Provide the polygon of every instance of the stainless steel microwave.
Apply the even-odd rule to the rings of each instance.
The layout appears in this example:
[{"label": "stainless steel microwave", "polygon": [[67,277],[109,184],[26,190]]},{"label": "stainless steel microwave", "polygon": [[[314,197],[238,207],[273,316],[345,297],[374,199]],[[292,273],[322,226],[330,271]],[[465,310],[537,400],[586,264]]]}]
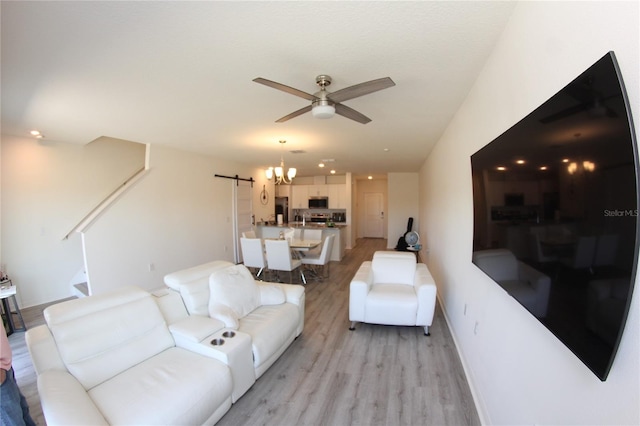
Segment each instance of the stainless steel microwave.
[{"label": "stainless steel microwave", "polygon": [[308,203],[308,208],[313,209],[324,209],[328,208],[328,197],[318,196],[316,197],[310,197]]}]

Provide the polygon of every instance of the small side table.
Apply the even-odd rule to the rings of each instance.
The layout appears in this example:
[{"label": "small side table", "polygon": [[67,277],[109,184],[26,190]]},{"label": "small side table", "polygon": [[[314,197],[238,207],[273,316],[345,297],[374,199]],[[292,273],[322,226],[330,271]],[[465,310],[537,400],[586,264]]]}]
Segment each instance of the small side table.
[{"label": "small side table", "polygon": [[419,264],[420,262],[420,249],[416,249],[415,247],[407,247],[407,251],[412,252],[416,255],[416,260]]},{"label": "small side table", "polygon": [[[2,316],[6,317],[7,321],[7,335],[11,334],[15,331],[26,331],[26,325],[24,321],[15,297],[16,293],[16,287],[12,284],[11,280],[6,280],[1,282],[0,283],[0,295],[2,310]],[[18,317],[22,326],[17,328],[14,322],[13,316],[15,313]],[[14,303],[15,312],[11,310],[10,301]]]}]

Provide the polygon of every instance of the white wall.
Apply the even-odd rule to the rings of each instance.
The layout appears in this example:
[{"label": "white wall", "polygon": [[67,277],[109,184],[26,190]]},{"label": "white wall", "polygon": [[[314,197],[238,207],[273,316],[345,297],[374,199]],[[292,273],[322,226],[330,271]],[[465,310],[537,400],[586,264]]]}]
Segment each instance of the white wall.
[{"label": "white wall", "polygon": [[[87,247],[87,270],[93,294],[129,283],[150,289],[162,286],[162,278],[165,273],[217,258],[233,260],[231,217],[231,194],[235,180],[215,178],[214,174],[254,178],[254,211],[259,218],[274,209],[273,183],[267,182],[260,170],[212,158],[153,145],[150,150],[150,172],[128,190],[89,227],[84,236]],[[84,264],[81,235],[74,233],[65,241],[64,236],[87,213],[144,163],[144,145],[115,141],[105,144],[78,145],[2,135],[2,208],[1,212],[2,254],[0,264],[4,264],[17,287],[19,303],[23,308],[70,297],[72,281]],[[269,194],[269,203],[264,207],[258,198],[264,184]],[[154,263],[154,271],[149,271],[149,263]]]},{"label": "white wall", "polygon": [[388,212],[387,216],[388,236],[387,247],[391,249],[396,247],[399,238],[406,233],[409,216],[414,218],[412,229],[420,234],[419,227],[419,200],[417,196],[419,185],[419,177],[417,173],[388,173],[387,177],[388,185]]},{"label": "white wall", "polygon": [[112,139],[101,139],[86,145],[78,145],[2,135],[2,213],[0,226],[2,230],[2,258],[0,263],[6,266],[8,274],[18,288],[17,298],[21,306],[31,306],[71,296],[71,281],[83,267],[82,247],[79,235],[73,235],[68,239],[63,238],[84,216],[135,172],[144,166],[145,145]]},{"label": "white wall", "polygon": [[[254,187],[254,208],[260,208],[259,197],[263,183],[259,171],[231,162],[152,144],[150,151],[150,172],[98,220],[84,235],[87,270],[91,294],[99,294],[113,288],[128,285],[136,285],[148,290],[164,286],[163,276],[177,270],[214,260],[225,260],[233,262],[232,194],[235,180],[214,177],[215,174],[258,179]],[[268,206],[273,207],[273,190],[268,188],[270,198]]]},{"label": "white wall", "polygon": [[471,263],[473,215],[470,156],[538,106],[610,50],[615,51],[626,85],[637,126],[640,120],[639,41],[639,11],[637,2],[524,2],[518,4],[506,29],[464,103],[422,167],[420,178],[421,223],[426,230],[426,244],[430,250],[427,260],[438,285],[439,296],[464,363],[483,423],[488,424],[639,424],[640,376],[639,360],[640,346],[639,318],[640,284],[636,284],[632,307],[616,359],[606,382],[602,382],[558,340],[532,316]]}]

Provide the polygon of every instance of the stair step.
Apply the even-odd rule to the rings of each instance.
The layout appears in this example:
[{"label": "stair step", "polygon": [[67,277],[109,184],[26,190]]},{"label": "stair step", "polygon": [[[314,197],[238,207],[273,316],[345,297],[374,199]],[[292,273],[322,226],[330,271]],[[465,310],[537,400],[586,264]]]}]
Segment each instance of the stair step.
[{"label": "stair step", "polygon": [[79,283],[74,285],[74,288],[78,294],[79,297],[84,297],[89,296],[88,283],[86,282],[82,282],[84,283]]}]

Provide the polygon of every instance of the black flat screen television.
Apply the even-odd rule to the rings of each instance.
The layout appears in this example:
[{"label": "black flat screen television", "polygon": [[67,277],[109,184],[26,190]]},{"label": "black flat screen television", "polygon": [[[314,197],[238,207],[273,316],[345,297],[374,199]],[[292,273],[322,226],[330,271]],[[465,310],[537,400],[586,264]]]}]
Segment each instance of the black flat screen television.
[{"label": "black flat screen television", "polygon": [[[625,326],[637,271],[638,249],[638,164],[637,143],[627,96],[614,53],[609,52],[547,101],[471,157],[474,205],[474,245],[473,262],[531,313],[561,341],[601,380],[606,380]],[[514,203],[513,194],[523,195]]]}]

